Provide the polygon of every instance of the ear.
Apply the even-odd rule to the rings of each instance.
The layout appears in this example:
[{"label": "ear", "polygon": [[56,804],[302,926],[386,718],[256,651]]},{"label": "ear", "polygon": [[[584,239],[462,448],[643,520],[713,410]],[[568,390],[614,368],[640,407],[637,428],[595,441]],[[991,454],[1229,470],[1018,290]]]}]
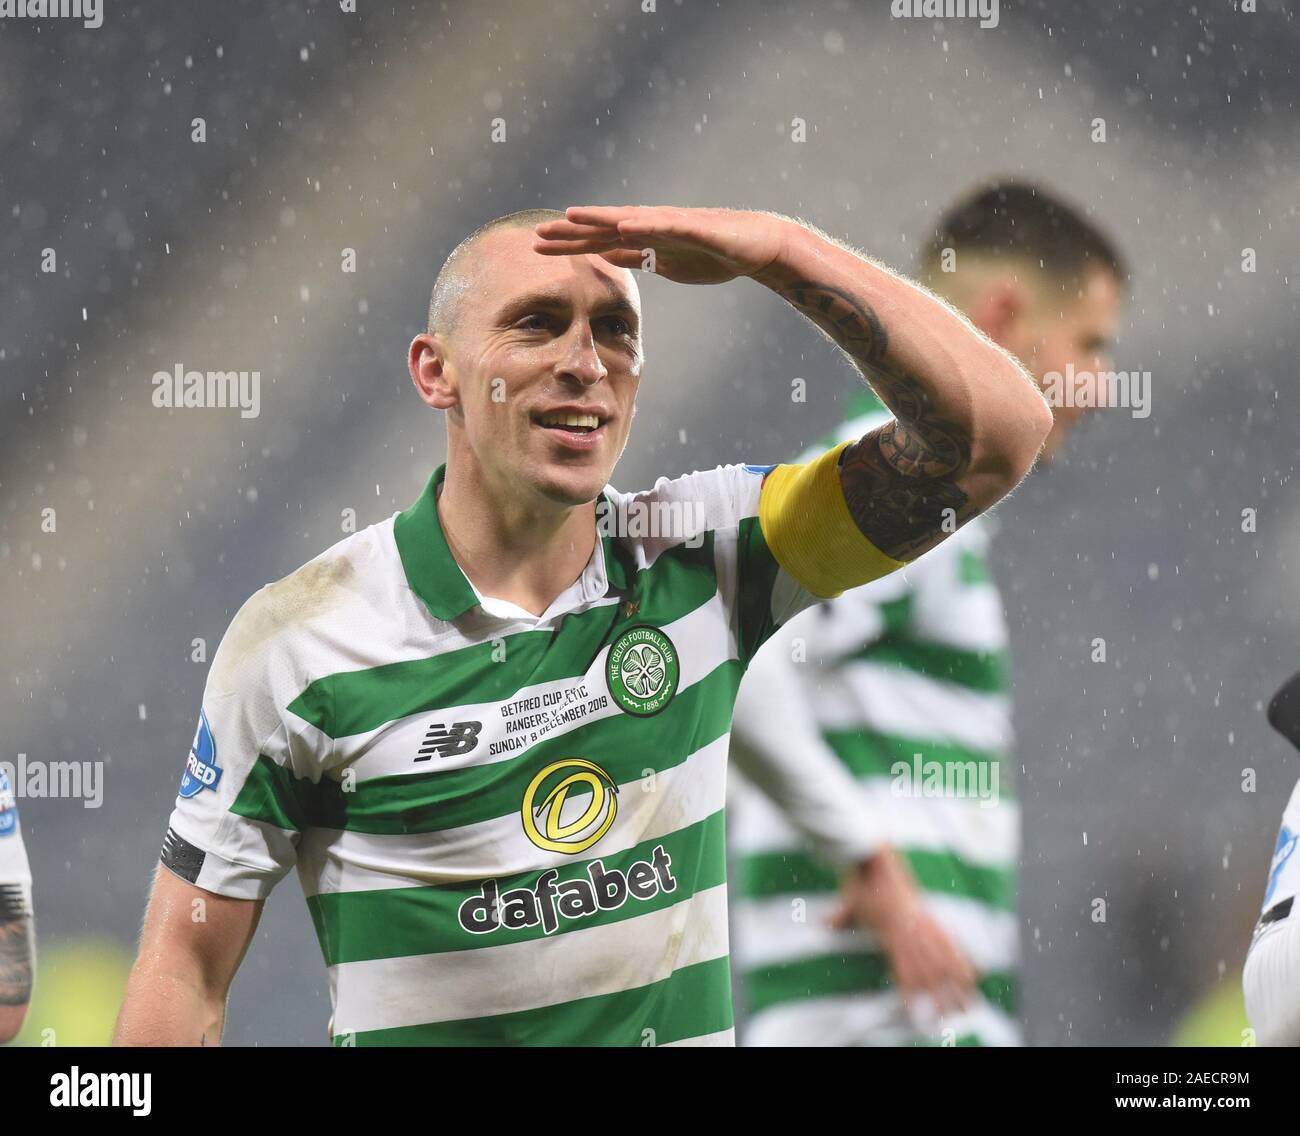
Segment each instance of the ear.
[{"label": "ear", "polygon": [[425,333],[415,336],[410,346],[408,356],[408,369],[421,399],[428,405],[437,409],[449,409],[459,403],[458,388],[448,365],[448,357],[445,344],[438,335]]},{"label": "ear", "polygon": [[1022,321],[1027,311],[1029,298],[1024,285],[1009,276],[995,281],[982,291],[966,313],[976,326],[998,345],[1014,351],[1023,335]]}]

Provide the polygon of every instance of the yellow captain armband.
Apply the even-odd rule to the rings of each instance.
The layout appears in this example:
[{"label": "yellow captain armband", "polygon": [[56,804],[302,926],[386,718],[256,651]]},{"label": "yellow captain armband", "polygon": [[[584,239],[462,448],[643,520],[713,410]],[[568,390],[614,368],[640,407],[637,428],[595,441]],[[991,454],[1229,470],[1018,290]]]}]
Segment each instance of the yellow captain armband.
[{"label": "yellow captain armband", "polygon": [[845,441],[808,464],[775,466],[765,478],[761,492],[759,510],[760,527],[766,543],[780,566],[806,589],[819,597],[831,598],[905,566],[884,554],[862,534],[847,507],[838,469],[840,454],[853,441]]}]

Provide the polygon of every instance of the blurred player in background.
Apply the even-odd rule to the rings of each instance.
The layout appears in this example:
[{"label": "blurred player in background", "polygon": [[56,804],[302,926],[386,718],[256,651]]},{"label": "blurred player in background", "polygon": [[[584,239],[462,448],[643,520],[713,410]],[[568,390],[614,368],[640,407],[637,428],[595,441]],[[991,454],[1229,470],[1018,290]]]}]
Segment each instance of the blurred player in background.
[{"label": "blurred player in background", "polygon": [[18,820],[15,792],[4,769],[0,767],[0,1043],[11,1041],[20,1031],[31,998],[35,958],[34,920],[32,912],[32,883],[29,865]]},{"label": "blurred player in background", "polygon": [[[1019,1044],[1015,973],[1018,951],[1015,887],[1020,819],[1007,768],[1012,736],[1007,634],[1001,602],[986,559],[993,519],[978,519],[910,568],[814,608],[787,624],[755,659],[741,688],[733,732],[733,755],[750,782],[737,777],[731,801],[735,956],[750,1017],[744,1043],[755,1045]],[[921,257],[921,281],[962,311],[991,339],[1018,357],[1038,381],[1105,369],[1125,290],[1126,269],[1110,240],[1077,210],[1036,185],[1010,181],[976,191],[947,211]],[[829,445],[874,429],[890,415],[870,391],[861,391]],[[1079,419],[1086,399],[1056,399],[1044,458],[1050,458]]]},{"label": "blurred player in background", "polygon": [[[1300,833],[1300,785],[1298,781],[1286,807],[1274,851],[1263,907],[1244,967],[1243,982],[1248,1017],[1261,1046],[1300,1046],[1300,914],[1293,912],[1294,899],[1300,892],[1300,856],[1295,855]],[[1288,680],[1271,701],[1268,712],[1270,724],[1300,750],[1300,673]]]}]

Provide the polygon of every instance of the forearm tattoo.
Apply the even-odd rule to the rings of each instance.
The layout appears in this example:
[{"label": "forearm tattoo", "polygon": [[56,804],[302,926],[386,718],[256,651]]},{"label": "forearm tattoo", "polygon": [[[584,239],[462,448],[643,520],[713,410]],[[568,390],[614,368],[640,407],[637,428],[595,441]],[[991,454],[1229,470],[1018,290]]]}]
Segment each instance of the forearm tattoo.
[{"label": "forearm tattoo", "polygon": [[847,448],[841,457],[840,476],[850,512],[862,533],[885,554],[899,561],[915,559],[979,512],[957,483],[971,465],[971,439],[967,430],[934,414],[927,386],[888,359],[888,335],[871,307],[841,289],[812,281],[803,281],[780,288],[779,293],[823,330],[855,362],[896,417]]},{"label": "forearm tattoo", "polygon": [[32,914],[20,887],[0,885],[0,1006],[18,1006],[27,1004],[31,997],[34,960],[34,928]]}]

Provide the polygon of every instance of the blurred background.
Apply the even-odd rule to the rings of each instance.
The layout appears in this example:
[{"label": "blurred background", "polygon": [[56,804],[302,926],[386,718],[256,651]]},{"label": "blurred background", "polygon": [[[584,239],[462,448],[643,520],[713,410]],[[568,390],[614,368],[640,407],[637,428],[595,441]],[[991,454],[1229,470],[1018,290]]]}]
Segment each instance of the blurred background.
[{"label": "blurred background", "polygon": [[[1300,662],[1300,489],[1296,485],[1300,21],[1282,0],[1168,5],[1096,0],[1003,1],[996,28],[971,19],[891,18],[889,0],[816,3],[646,0],[406,3],[264,2],[158,5],[118,1],[93,31],[74,20],[7,20],[0,36],[0,760],[103,762],[103,800],[18,798],[33,871],[40,950],[37,993],[22,1043],[106,1041],[190,740],[210,655],[243,599],[343,537],[346,509],[361,528],[407,506],[443,455],[443,425],[411,389],[404,362],[442,258],[478,223],[518,208],[593,203],[718,205],[795,213],[904,270],[943,206],[974,182],[1009,172],[1039,179],[1093,212],[1134,266],[1132,298],[1114,366],[1152,372],[1152,414],[1093,414],[1061,460],[1002,505],[995,563],[1011,620],[1024,843],[1021,899],[1027,1040],[1036,1045],[1163,1045],[1189,1039],[1241,1044],[1239,974],[1282,810],[1300,762],[1267,727],[1261,706]],[[720,462],[788,460],[837,421],[854,373],[810,324],[751,281],[697,289],[642,278],[648,363],[631,443],[614,481],[623,490]],[[329,1006],[324,967],[295,878],[277,889],[233,990],[225,1043],[325,1045]],[[260,371],[261,413],[154,407],[152,375],[176,369]],[[807,403],[790,402],[792,378],[808,380]]]}]

